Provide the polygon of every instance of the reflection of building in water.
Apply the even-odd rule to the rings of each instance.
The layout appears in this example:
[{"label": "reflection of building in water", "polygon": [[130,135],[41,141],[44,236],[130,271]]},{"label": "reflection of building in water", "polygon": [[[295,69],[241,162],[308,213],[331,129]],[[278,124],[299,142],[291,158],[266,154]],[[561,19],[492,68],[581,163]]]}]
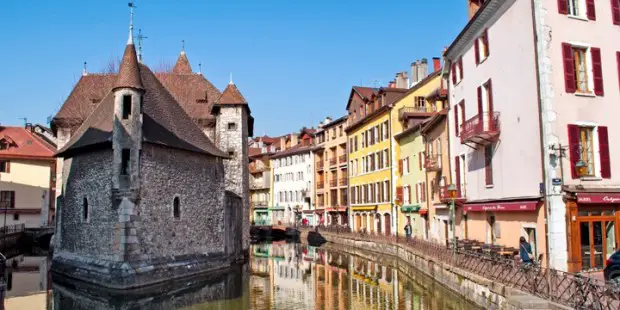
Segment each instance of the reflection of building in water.
[{"label": "reflection of building in water", "polygon": [[351,304],[352,308],[363,308],[369,305],[377,305],[387,309],[399,309],[399,289],[398,272],[394,269],[390,267],[382,266],[377,263],[358,257],[351,257],[349,266],[351,275],[351,281],[350,285],[351,291]]},{"label": "reflection of building in water", "polygon": [[[311,309],[314,304],[314,295],[313,290],[315,285],[312,275],[312,262],[304,261],[302,254],[303,250],[301,245],[297,244],[274,244],[274,253],[281,253],[278,247],[282,247],[284,256],[274,257],[274,291],[276,304],[275,308]],[[280,305],[279,301],[287,301],[286,306]]]},{"label": "reflection of building in water", "polygon": [[37,292],[46,291],[50,288],[51,280],[49,270],[49,260],[44,256],[30,256],[20,255],[7,260],[7,283],[5,296],[7,297],[22,296],[32,294]]},{"label": "reflection of building in water", "polygon": [[271,246],[266,244],[252,245],[252,252],[253,256],[250,265],[251,278],[250,303],[250,307],[253,309],[273,309],[274,287],[273,261],[271,255]]}]

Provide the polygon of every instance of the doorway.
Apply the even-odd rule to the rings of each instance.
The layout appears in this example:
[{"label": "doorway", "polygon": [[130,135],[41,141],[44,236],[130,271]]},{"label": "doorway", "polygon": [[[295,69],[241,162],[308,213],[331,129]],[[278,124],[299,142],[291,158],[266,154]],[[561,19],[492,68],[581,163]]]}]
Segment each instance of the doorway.
[{"label": "doorway", "polygon": [[384,216],[385,218],[384,222],[385,226],[385,233],[386,235],[390,235],[391,229],[391,219],[389,214],[385,214]]},{"label": "doorway", "polygon": [[599,270],[604,268],[606,260],[612,255],[617,247],[617,240],[615,222],[615,217],[592,216],[588,217],[578,217],[580,250],[582,266],[582,270]]}]

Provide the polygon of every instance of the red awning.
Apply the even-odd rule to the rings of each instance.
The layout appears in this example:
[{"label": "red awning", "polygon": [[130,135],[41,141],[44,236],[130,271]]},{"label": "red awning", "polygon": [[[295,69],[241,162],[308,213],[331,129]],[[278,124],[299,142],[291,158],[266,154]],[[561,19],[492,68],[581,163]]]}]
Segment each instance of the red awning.
[{"label": "red awning", "polygon": [[314,210],[315,213],[320,214],[322,214],[326,211],[322,209],[318,210]]},{"label": "red awning", "polygon": [[464,210],[468,212],[483,212],[487,211],[498,212],[503,212],[526,211],[536,211],[536,208],[539,201],[536,200],[532,201],[522,201],[500,202],[491,203],[471,204],[464,204]]},{"label": "red awning", "polygon": [[587,204],[620,204],[620,193],[577,193],[577,202]]},{"label": "red awning", "polygon": [[419,212],[420,215],[427,215],[428,213],[428,209],[420,209]]}]

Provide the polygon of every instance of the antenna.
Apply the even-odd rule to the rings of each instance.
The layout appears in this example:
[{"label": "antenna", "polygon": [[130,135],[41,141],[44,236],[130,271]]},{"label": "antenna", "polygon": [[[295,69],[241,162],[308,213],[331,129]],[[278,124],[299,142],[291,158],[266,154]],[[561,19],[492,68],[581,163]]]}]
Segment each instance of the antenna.
[{"label": "antenna", "polygon": [[17,118],[24,121],[24,125],[25,125],[29,122],[28,121],[26,117],[21,117],[23,118]]},{"label": "antenna", "polygon": [[139,29],[137,38],[138,42],[138,58],[139,62],[142,62],[142,40],[148,38],[147,36],[143,36],[141,30],[142,29]]}]

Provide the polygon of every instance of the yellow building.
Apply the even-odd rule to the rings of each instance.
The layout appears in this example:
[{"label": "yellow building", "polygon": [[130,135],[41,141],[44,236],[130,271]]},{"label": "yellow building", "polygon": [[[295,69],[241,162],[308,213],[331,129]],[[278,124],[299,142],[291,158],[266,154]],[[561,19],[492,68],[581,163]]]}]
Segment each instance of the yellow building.
[{"label": "yellow building", "polygon": [[394,103],[400,99],[408,90],[404,88],[383,88],[353,87],[347,105],[349,125],[346,130],[348,136],[350,205],[349,214],[351,225],[354,231],[363,231],[386,234],[393,234],[396,228],[393,222],[395,212],[391,190],[393,183],[391,169],[391,148],[392,144],[390,128],[393,122],[390,111]]},{"label": "yellow building", "polygon": [[394,182],[395,203],[397,207],[398,221],[396,226],[398,235],[405,235],[404,226],[410,222],[412,226],[412,235],[421,238],[427,238],[427,221],[428,207],[426,203],[426,168],[425,143],[420,131],[422,125],[442,108],[430,97],[439,91],[441,84],[439,58],[434,58],[434,71],[428,76],[425,71],[422,75],[417,75],[418,79],[402,98],[396,102],[390,112],[393,123],[391,127],[391,134],[394,139],[393,155],[395,171]]}]

